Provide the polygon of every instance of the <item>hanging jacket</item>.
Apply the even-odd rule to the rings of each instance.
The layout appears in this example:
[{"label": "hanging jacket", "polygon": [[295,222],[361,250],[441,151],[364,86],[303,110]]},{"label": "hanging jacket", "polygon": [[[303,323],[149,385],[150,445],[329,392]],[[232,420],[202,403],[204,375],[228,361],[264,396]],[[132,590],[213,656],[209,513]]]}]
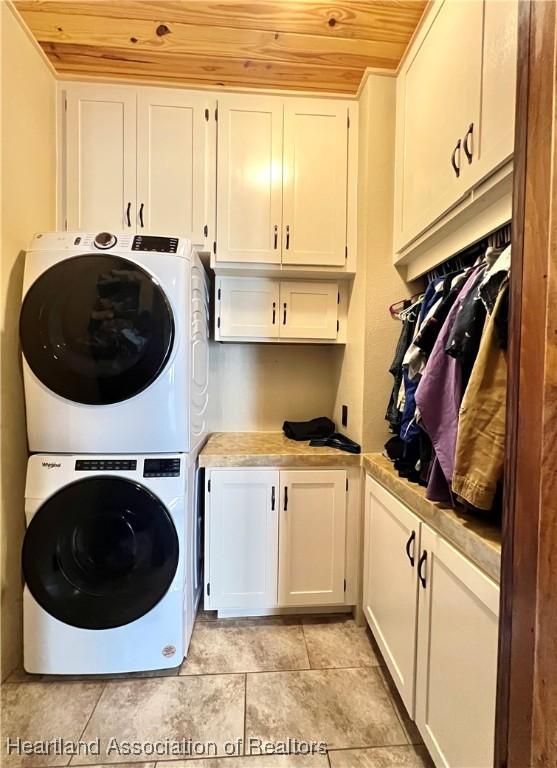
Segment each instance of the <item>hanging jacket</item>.
[{"label": "hanging jacket", "polygon": [[398,405],[403,373],[402,368],[403,359],[412,339],[416,322],[415,317],[409,316],[403,323],[393,360],[389,369],[394,381],[386,413],[385,418],[389,423],[389,427],[391,432],[398,435],[401,421],[401,414]]},{"label": "hanging jacket", "polygon": [[[452,479],[456,446],[459,410],[463,394],[461,368],[456,359],[446,354],[445,349],[456,317],[463,302],[474,285],[479,268],[476,267],[469,272],[440,331],[415,395],[416,402],[424,426],[431,439],[436,455],[433,465],[432,476],[427,489],[427,498],[434,501],[446,501],[451,499],[450,484]],[[442,472],[442,477],[438,472],[436,466],[437,462]]]},{"label": "hanging jacket", "polygon": [[504,284],[497,297],[493,312],[488,319],[476,361],[461,405],[452,482],[453,491],[468,504],[482,510],[491,510],[497,487],[503,476],[505,432],[505,418],[507,391],[507,365],[506,354],[500,342],[497,328],[508,305],[508,284]]}]

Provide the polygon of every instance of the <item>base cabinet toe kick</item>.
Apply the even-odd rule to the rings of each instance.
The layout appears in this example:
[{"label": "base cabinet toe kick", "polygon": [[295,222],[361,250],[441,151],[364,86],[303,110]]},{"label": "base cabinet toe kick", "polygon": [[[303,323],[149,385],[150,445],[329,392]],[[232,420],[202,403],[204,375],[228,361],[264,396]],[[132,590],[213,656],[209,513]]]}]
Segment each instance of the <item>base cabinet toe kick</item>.
[{"label": "base cabinet toe kick", "polygon": [[223,616],[269,615],[315,607],[348,608],[356,604],[359,586],[359,539],[360,469],[326,469],[220,468],[206,469],[205,522],[205,608],[218,611]]},{"label": "base cabinet toe kick", "polygon": [[498,634],[499,586],[375,480],[367,475],[365,489],[365,506],[363,604],[364,613],[407,710],[415,722],[436,766],[440,768],[489,768],[493,765]]}]

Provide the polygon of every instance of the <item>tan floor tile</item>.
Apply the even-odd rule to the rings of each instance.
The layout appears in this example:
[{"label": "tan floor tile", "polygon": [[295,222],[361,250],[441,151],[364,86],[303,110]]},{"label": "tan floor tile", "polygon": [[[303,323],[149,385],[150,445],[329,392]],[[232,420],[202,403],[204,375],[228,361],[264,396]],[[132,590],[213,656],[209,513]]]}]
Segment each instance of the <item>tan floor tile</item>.
[{"label": "tan floor tile", "polygon": [[182,676],[209,673],[252,672],[263,671],[305,669],[310,668],[303,631],[299,622],[279,619],[258,619],[256,620],[223,620],[199,622],[195,625],[189,650],[180,672]]},{"label": "tan floor tile", "polygon": [[329,768],[327,754],[317,754],[315,755],[286,755],[244,756],[227,758],[190,759],[185,761],[171,762],[158,762],[156,768]]},{"label": "tan floor tile", "polygon": [[41,682],[47,683],[58,682],[91,682],[115,680],[119,680],[167,677],[177,676],[181,667],[179,666],[168,669],[133,672],[91,675],[60,675],[32,674],[28,673],[23,669],[17,669],[9,675],[6,681],[8,683],[18,683]]},{"label": "tan floor tile", "polygon": [[1,696],[2,722],[2,755],[1,764],[6,768],[17,768],[27,766],[60,766],[68,764],[70,758],[67,754],[57,755],[20,755],[7,753],[7,739],[18,739],[36,742],[48,741],[58,738],[71,742],[78,740],[104,688],[104,683],[40,683],[8,684],[2,685]]},{"label": "tan floor tile", "polygon": [[[72,764],[113,763],[130,761],[130,755],[119,754],[117,750],[110,751],[111,739],[115,739],[121,749],[124,742],[138,742],[149,745],[155,742],[178,743],[185,739],[195,743],[216,743],[217,755],[224,755],[224,743],[238,740],[243,736],[244,720],[245,680],[244,675],[215,675],[207,676],[148,679],[107,683],[104,691],[84,733],[84,739],[100,738],[101,750],[100,759],[72,760]],[[154,756],[142,747],[139,755],[133,754],[132,758],[149,762]],[[174,751],[170,756],[179,757]]]},{"label": "tan floor tile", "polygon": [[418,745],[423,743],[423,740],[414,721],[410,717],[387,668],[382,668],[378,670],[388,691],[391,695],[395,709],[407,738],[406,739],[409,744]]},{"label": "tan floor tile", "polygon": [[335,668],[379,665],[379,661],[371,642],[369,630],[365,627],[358,627],[353,619],[343,616],[337,617],[304,618],[303,627],[307,645],[311,668]]},{"label": "tan floor tile", "polygon": [[330,751],[329,756],[331,768],[434,768],[433,763],[424,746],[396,746],[394,747],[378,747],[369,749]]},{"label": "tan floor tile", "polygon": [[328,749],[405,744],[406,739],[392,704],[391,698],[377,670],[372,668],[341,669],[255,674],[247,676],[246,747],[252,737],[271,742],[281,741],[288,738],[327,743]]}]

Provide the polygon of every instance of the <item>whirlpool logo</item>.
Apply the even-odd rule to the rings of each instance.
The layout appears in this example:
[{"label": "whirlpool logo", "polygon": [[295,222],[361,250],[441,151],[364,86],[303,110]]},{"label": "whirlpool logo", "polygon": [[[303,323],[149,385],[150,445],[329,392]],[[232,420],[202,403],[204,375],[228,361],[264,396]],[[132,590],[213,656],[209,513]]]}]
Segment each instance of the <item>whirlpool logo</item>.
[{"label": "whirlpool logo", "polygon": [[42,461],[42,466],[49,469],[57,468],[61,468],[61,463],[44,461],[43,463]]}]

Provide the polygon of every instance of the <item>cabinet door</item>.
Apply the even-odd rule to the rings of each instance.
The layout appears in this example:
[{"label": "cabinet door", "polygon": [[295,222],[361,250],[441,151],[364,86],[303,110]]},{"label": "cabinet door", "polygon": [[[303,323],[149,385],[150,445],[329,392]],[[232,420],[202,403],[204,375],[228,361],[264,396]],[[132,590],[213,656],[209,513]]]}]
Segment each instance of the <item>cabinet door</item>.
[{"label": "cabinet door", "polygon": [[235,470],[212,471],[210,476],[209,511],[206,526],[206,606],[211,609],[226,609],[272,607],[277,604],[278,500],[278,472],[271,470]]},{"label": "cabinet door", "polygon": [[499,591],[498,586],[430,529],[422,524],[421,557],[421,571],[426,586],[419,586],[419,609],[416,699],[416,721],[422,736],[437,765],[453,768],[488,768],[493,765],[498,629]]},{"label": "cabinet door", "polygon": [[332,604],[344,602],[346,504],[346,472],[341,470],[316,470],[312,471],[281,471],[280,476],[279,569],[279,606],[291,606]]},{"label": "cabinet door", "polygon": [[67,226],[68,230],[128,232],[135,232],[136,198],[136,89],[127,87],[87,85],[68,85],[67,96],[66,127],[66,208]]},{"label": "cabinet door", "polygon": [[283,241],[282,262],[286,264],[344,266],[346,256],[348,109],[346,105],[334,100],[286,100],[284,116],[283,221]]},{"label": "cabinet door", "polygon": [[415,674],[418,592],[416,568],[421,526],[419,519],[392,495],[372,479],[367,476],[365,496],[364,571],[363,598],[363,608],[368,622],[410,716],[414,717]]},{"label": "cabinet door", "polygon": [[475,124],[471,129],[471,137],[468,141],[472,156],[471,164],[466,163],[467,177],[470,186],[478,183],[506,161],[511,158],[514,150],[514,135],[517,67],[518,0],[500,0],[496,2],[484,1],[484,20],[481,107],[481,118],[479,126]]},{"label": "cabinet door", "polygon": [[[470,1],[437,0],[430,13],[426,28],[417,39],[397,81],[397,113],[395,243],[398,251],[461,199],[469,191],[463,178],[457,176],[450,162],[458,142],[462,140],[470,123],[478,124],[480,107],[483,3],[479,0]],[[464,171],[466,160],[462,147],[455,154],[455,163]]]},{"label": "cabinet door", "polygon": [[282,196],[282,148],[283,108],[281,99],[243,95],[219,96],[218,111],[217,232],[217,262],[242,262],[281,263],[280,243]]},{"label": "cabinet door", "polygon": [[137,175],[137,231],[156,234],[166,234],[188,237],[196,244],[204,244],[204,227],[207,223],[205,208],[205,168],[207,148],[206,144],[207,122],[205,118],[205,108],[214,111],[216,102],[207,98],[203,93],[195,93],[173,89],[138,88],[137,140],[138,144]]},{"label": "cabinet door", "polygon": [[217,278],[217,337],[222,339],[233,338],[270,339],[278,337],[279,307],[279,284],[276,280],[261,278],[225,278]]},{"label": "cabinet door", "polygon": [[330,283],[281,281],[280,286],[280,328],[279,333],[281,338],[314,339],[326,339],[335,340],[337,336],[338,304],[338,284]]}]

